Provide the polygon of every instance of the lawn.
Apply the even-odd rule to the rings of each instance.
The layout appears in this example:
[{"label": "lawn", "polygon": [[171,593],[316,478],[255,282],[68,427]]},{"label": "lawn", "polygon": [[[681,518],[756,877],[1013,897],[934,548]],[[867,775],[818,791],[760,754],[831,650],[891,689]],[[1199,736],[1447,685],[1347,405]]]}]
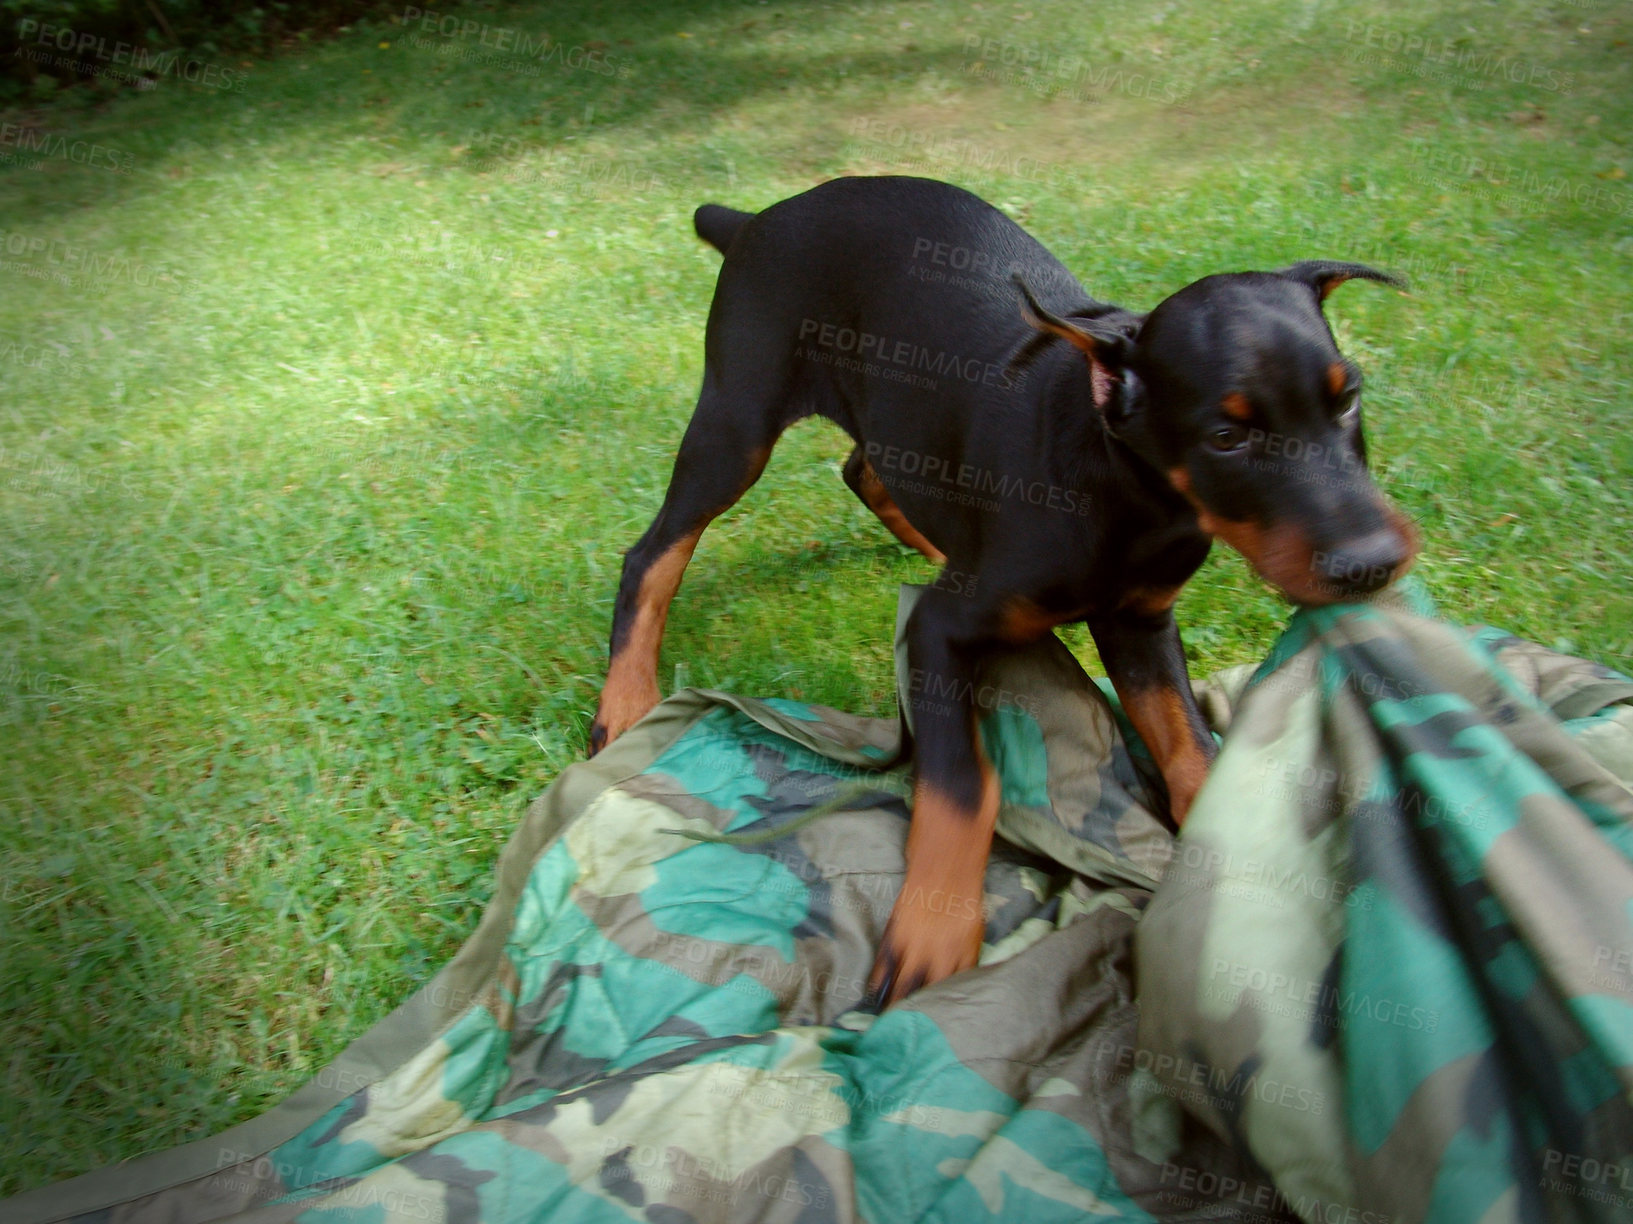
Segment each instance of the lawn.
[{"label": "lawn", "polygon": [[[203,1135],[260,1112],[310,1075],[435,971],[475,924],[498,851],[523,806],[581,752],[601,676],[620,558],[655,512],[700,379],[702,330],[719,257],[691,234],[690,211],[705,199],[756,209],[837,174],[920,173],[970,186],[1023,222],[1101,297],[1144,309],[1198,275],[1314,258],[1364,259],[1410,277],[1410,295],[1356,282],[1328,302],[1340,343],[1366,370],[1369,444],[1380,482],[1423,528],[1420,574],[1449,619],[1484,622],[1625,668],[1633,654],[1633,348],[1633,76],[1629,11],[1602,2],[1385,5],[981,3],[473,5],[446,11],[481,28],[376,20],[261,62],[221,56],[210,85],[169,77],[92,106],[69,97],[0,117],[0,968],[6,1091],[0,1101],[0,1194]],[[930,576],[841,485],[847,440],[813,422],[786,436],[761,483],[705,536],[671,617],[663,674],[673,681],[891,714],[895,584]],[[1238,558],[1219,549],[1178,606],[1195,672],[1263,657],[1289,610]],[[1082,630],[1066,637],[1094,665]]]}]

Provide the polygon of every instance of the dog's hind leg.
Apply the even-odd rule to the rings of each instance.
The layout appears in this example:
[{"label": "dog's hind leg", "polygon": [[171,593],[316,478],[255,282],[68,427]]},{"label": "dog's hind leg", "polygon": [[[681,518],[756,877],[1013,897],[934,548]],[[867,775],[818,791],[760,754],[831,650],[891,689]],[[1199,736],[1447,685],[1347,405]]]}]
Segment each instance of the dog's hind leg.
[{"label": "dog's hind leg", "polygon": [[857,496],[884,524],[901,543],[917,550],[930,560],[939,564],[946,560],[946,556],[907,520],[864,455],[862,448],[858,446],[851,453],[841,471],[846,484]]},{"label": "dog's hind leg", "polygon": [[657,680],[659,652],[669,607],[701,535],[709,523],[736,503],[762,474],[774,444],[791,419],[776,407],[726,395],[709,376],[679,450],[663,504],[650,527],[625,556],[611,630],[609,667],[590,734],[589,753],[598,752],[648,713],[661,698]]}]

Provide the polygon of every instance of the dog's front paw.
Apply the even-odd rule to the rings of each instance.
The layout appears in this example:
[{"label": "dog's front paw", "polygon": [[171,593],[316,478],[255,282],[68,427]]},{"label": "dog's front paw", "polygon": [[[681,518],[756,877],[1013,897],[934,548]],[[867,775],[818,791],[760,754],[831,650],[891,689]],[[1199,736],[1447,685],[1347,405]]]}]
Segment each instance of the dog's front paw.
[{"label": "dog's front paw", "polygon": [[626,731],[644,718],[662,699],[655,685],[649,688],[613,688],[609,685],[602,693],[590,731],[587,756],[592,757],[607,747]]},{"label": "dog's front paw", "polygon": [[977,965],[985,926],[982,898],[978,890],[961,893],[942,888],[929,889],[909,884],[898,898],[887,926],[869,981],[868,1007],[880,1011],[919,989]]},{"label": "dog's front paw", "polygon": [[588,749],[587,756],[592,757],[599,753],[610,742],[607,728],[598,715],[591,727],[588,739]]}]

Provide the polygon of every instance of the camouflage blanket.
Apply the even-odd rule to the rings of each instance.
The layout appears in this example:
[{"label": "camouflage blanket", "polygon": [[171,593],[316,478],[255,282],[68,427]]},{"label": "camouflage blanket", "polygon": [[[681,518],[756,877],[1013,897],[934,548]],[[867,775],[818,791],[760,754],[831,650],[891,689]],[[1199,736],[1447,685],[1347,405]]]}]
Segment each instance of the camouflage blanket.
[{"label": "camouflage blanket", "polygon": [[1466,636],[1432,620],[1347,608],[1301,613],[1258,674],[1137,935],[1142,1049],[1151,1049],[1156,1080],[1261,1163],[1306,1218],[1332,1221],[1349,1205],[1391,1220],[1633,1220],[1633,683],[1623,676],[1487,629]]},{"label": "camouflage blanket", "polygon": [[1467,633],[1382,605],[1299,612],[1268,662],[1202,685],[1204,708],[1224,738],[1220,759],[1177,843],[1151,811],[1155,772],[1110,697],[1054,639],[991,660],[977,696],[1004,794],[981,965],[875,1018],[855,1009],[900,879],[908,814],[892,757],[897,725],[794,702],[683,690],[596,759],[568,769],[530,809],[501,858],[495,895],[478,929],[445,970],[282,1105],[219,1136],[0,1202],[0,1220],[123,1224],[599,1221],[852,1221],[1307,1220],[1317,1224],[1624,1218],[1633,1202],[1633,682],[1599,667],[1486,631]]}]

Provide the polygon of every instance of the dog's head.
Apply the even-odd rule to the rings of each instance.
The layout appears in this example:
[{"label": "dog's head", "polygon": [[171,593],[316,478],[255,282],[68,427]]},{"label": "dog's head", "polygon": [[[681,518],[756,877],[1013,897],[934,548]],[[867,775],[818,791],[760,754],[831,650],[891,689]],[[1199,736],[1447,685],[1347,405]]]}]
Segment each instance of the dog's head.
[{"label": "dog's head", "polygon": [[1395,277],[1360,264],[1310,261],[1277,271],[1209,275],[1161,301],[1133,334],[1047,313],[1017,276],[1031,324],[1079,347],[1090,364],[1092,396],[1110,434],[1159,473],[1193,506],[1202,529],[1238,549],[1262,576],[1298,604],[1324,604],[1357,598],[1388,585],[1409,566],[1418,548],[1412,524],[1385,498],[1368,474],[1361,418],[1361,373],[1339,350],[1320,305],[1336,286],[1354,277],[1401,285]]}]

